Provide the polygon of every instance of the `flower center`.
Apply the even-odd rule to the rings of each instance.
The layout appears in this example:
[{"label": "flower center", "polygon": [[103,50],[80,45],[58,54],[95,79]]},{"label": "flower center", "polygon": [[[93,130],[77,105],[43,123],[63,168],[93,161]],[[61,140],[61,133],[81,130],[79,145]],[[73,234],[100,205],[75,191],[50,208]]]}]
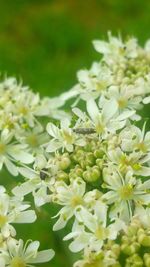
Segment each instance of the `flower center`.
[{"label": "flower center", "polygon": [[11,262],[11,265],[9,266],[14,267],[26,267],[26,263],[24,261],[21,257],[17,257],[17,256],[13,258]]},{"label": "flower center", "polygon": [[27,115],[28,111],[27,107],[23,106],[22,106],[19,108],[19,112],[23,115]]},{"label": "flower center", "polygon": [[104,132],[105,127],[103,123],[99,120],[97,120],[95,127],[97,133],[100,134]]},{"label": "flower center", "polygon": [[0,143],[0,154],[4,154],[6,149],[6,145],[2,143]]},{"label": "flower center", "polygon": [[107,238],[108,230],[105,228],[101,226],[100,226],[96,229],[95,234],[96,238],[100,240],[105,240]]},{"label": "flower center", "polygon": [[3,215],[0,214],[0,227],[2,227],[7,221],[7,217]]},{"label": "flower center", "polygon": [[120,187],[119,194],[122,200],[128,200],[132,198],[133,196],[133,186],[131,184],[128,184],[123,186],[122,187],[121,189]]},{"label": "flower center", "polygon": [[64,130],[63,129],[62,135],[63,133],[63,137],[68,144],[72,144],[74,142],[74,138],[73,137],[68,131]]},{"label": "flower center", "polygon": [[118,104],[120,108],[125,108],[127,104],[127,100],[122,98],[121,98],[118,100]]},{"label": "flower center", "polygon": [[27,143],[33,147],[38,147],[38,139],[36,135],[32,134],[30,135],[26,138]]},{"label": "flower center", "polygon": [[71,206],[74,207],[75,207],[82,204],[83,203],[83,199],[79,196],[74,196],[71,201]]}]

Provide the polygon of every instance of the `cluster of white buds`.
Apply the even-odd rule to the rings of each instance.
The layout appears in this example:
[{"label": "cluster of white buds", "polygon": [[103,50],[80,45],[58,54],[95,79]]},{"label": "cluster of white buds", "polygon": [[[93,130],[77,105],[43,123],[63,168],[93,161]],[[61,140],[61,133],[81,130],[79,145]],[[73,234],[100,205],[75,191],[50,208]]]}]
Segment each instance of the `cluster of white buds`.
[{"label": "cluster of white buds", "polygon": [[[94,62],[90,70],[82,70],[77,73],[78,83],[69,91],[54,99],[46,98],[40,99],[39,95],[34,93],[26,87],[17,84],[15,79],[6,79],[0,83],[0,132],[1,136],[0,147],[0,169],[4,166],[14,176],[20,175],[25,179],[13,188],[11,198],[6,194],[5,189],[1,187],[0,210],[0,266],[20,267],[32,266],[36,263],[45,262],[51,259],[55,253],[51,250],[37,252],[39,241],[33,242],[23,248],[23,240],[15,240],[15,230],[11,223],[26,223],[33,222],[36,218],[35,212],[27,209],[31,206],[22,201],[26,195],[32,194],[34,199],[35,207],[42,206],[47,203],[52,206],[54,202],[61,207],[59,211],[54,217],[56,221],[53,227],[54,232],[64,228],[72,217],[72,229],[63,239],[71,241],[69,248],[74,253],[81,252],[83,258],[75,263],[73,267],[150,267],[150,261],[150,137],[150,132],[142,114],[142,108],[150,103],[150,41],[147,41],[144,48],[140,47],[135,38],[129,38],[124,42],[119,38],[113,37],[110,33],[108,42],[97,40],[93,42],[96,51],[101,54],[100,62]],[[64,112],[62,108],[68,100],[73,100],[70,112]]]}]

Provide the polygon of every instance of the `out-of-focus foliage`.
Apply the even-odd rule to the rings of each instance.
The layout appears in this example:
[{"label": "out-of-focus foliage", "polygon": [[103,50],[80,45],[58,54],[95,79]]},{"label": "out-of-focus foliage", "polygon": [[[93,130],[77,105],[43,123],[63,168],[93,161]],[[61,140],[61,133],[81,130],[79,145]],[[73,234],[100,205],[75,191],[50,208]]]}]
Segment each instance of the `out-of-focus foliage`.
[{"label": "out-of-focus foliage", "polygon": [[85,67],[89,67],[92,60],[97,58],[96,54],[92,48],[91,41],[96,38],[106,38],[107,31],[110,30],[116,35],[120,31],[124,37],[127,34],[137,36],[141,43],[149,37],[150,15],[150,2],[147,0],[127,0],[125,1],[115,0],[32,0],[0,0],[0,70],[5,73],[23,78],[24,82],[30,84],[34,90],[40,91],[44,95],[56,95],[63,90],[66,90],[74,84],[76,80],[75,74],[78,69]]},{"label": "out-of-focus foliage", "polygon": [[[150,23],[150,1],[146,0],[127,0],[125,1],[115,0],[21,0],[0,0],[0,70],[2,75],[12,75],[24,80],[24,84],[29,84],[35,91],[39,91],[43,95],[55,96],[74,85],[76,81],[76,71],[81,68],[88,67],[94,59],[98,59],[98,55],[94,52],[91,42],[94,39],[101,38],[105,39],[107,31],[110,30],[115,34],[121,33],[124,36],[129,35],[133,35],[139,38],[141,44],[150,37],[150,33],[149,29]],[[58,267],[62,266],[67,267],[71,267],[74,260],[68,252],[67,245],[62,244],[61,240],[64,233],[51,234],[52,220],[49,218],[56,213],[55,209],[51,210],[45,206],[45,210],[39,213],[39,221],[34,225],[29,227],[23,226],[18,229],[18,233],[25,239],[32,237],[34,239],[39,239],[44,248],[53,247],[56,251],[56,256],[50,264],[45,264],[44,266]],[[0,177],[1,185],[3,182],[3,178],[6,174],[1,173]],[[11,178],[7,179],[11,184]]]}]

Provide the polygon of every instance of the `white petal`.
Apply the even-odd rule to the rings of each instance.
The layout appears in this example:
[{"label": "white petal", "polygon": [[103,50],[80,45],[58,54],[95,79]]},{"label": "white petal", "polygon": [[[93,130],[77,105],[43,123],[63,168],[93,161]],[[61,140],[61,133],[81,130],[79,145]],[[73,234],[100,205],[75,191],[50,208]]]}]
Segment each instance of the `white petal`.
[{"label": "white petal", "polygon": [[107,42],[98,40],[94,40],[93,43],[95,50],[100,53],[104,54],[108,54],[110,52],[109,45]]},{"label": "white petal", "polygon": [[35,211],[31,210],[27,211],[22,212],[16,217],[14,222],[17,223],[32,223],[36,220],[37,216],[36,217]]},{"label": "white petal", "polygon": [[54,257],[55,253],[52,249],[47,249],[49,250],[45,250],[38,252],[36,258],[29,261],[31,263],[41,263],[50,261],[53,257]]}]

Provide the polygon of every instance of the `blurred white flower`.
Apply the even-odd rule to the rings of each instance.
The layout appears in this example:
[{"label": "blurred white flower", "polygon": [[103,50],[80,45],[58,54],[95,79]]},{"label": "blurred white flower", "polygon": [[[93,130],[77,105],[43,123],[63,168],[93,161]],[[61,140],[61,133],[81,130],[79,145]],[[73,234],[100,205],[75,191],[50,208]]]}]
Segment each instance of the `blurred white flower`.
[{"label": "blurred white flower", "polygon": [[34,157],[26,151],[26,149],[27,145],[22,144],[18,144],[15,142],[13,142],[13,137],[14,137],[13,133],[9,132],[8,129],[4,129],[1,133],[0,140],[0,170],[2,169],[3,165],[4,164],[10,173],[14,176],[18,175],[18,170],[16,165],[15,164],[17,161],[20,162],[27,164],[32,163],[34,159]]},{"label": "blurred white flower", "polygon": [[30,205],[23,202],[22,199],[11,197],[5,192],[5,188],[1,186],[0,189],[0,230],[2,234],[5,238],[8,238],[11,234],[13,237],[16,233],[15,229],[14,228],[11,224],[18,223],[32,223],[36,220],[36,216],[35,211],[31,210],[27,210],[30,206]]},{"label": "blurred white flower", "polygon": [[27,266],[33,267],[38,263],[42,263],[50,261],[54,256],[55,252],[51,249],[40,251],[38,251],[39,245],[40,245],[39,241],[27,241],[25,245],[24,244],[22,238],[18,241],[14,239],[10,238],[12,239],[8,239],[7,244],[7,249],[0,249],[0,266],[3,267],[29,267]]}]

